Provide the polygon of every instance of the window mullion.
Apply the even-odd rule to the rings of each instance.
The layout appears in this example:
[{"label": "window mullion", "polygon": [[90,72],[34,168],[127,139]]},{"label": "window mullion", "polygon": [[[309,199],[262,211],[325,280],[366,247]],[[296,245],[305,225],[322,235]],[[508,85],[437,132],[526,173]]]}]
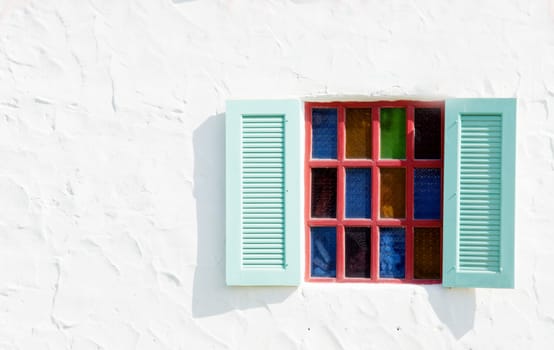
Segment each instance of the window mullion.
[{"label": "window mullion", "polygon": [[371,187],[371,216],[372,222],[370,235],[371,239],[370,250],[371,248],[370,263],[370,276],[372,280],[378,280],[379,264],[379,238],[377,222],[379,213],[379,169],[376,164],[379,157],[380,148],[379,147],[379,108],[374,106],[371,110],[372,116],[372,123],[371,127],[372,139],[372,157],[374,164],[371,168]]},{"label": "window mullion", "polygon": [[304,236],[305,262],[304,271],[304,279],[308,281],[311,277],[311,257],[310,234],[310,226],[309,221],[311,218],[311,168],[310,164],[312,148],[312,140],[311,136],[312,130],[312,109],[310,104],[306,103],[305,106],[305,120],[306,124],[305,131],[305,164],[306,162],[304,177],[305,194],[304,213],[305,217]]},{"label": "window mullion", "polygon": [[415,139],[414,116],[414,106],[407,106],[406,110],[407,114],[406,119],[406,132],[407,130],[406,139],[406,165],[406,204],[405,251],[405,278],[409,281],[413,280],[414,274],[414,231],[413,224],[414,210],[413,206],[414,200],[414,147]]},{"label": "window mullion", "polygon": [[336,228],[337,236],[337,250],[336,255],[337,280],[341,281],[344,280],[345,274],[345,264],[344,227],[343,222],[345,215],[345,170],[342,164],[345,157],[345,110],[344,106],[338,107],[337,148],[337,155],[338,161],[337,172],[337,210],[336,212],[338,224]]}]

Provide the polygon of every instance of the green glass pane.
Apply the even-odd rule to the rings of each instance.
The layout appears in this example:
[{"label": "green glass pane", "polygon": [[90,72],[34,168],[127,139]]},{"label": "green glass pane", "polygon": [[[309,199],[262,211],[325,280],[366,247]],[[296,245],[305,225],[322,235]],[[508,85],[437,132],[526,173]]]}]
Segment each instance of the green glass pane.
[{"label": "green glass pane", "polygon": [[381,148],[380,155],[382,159],[406,159],[406,112],[405,108],[382,108],[380,111],[380,142]]}]

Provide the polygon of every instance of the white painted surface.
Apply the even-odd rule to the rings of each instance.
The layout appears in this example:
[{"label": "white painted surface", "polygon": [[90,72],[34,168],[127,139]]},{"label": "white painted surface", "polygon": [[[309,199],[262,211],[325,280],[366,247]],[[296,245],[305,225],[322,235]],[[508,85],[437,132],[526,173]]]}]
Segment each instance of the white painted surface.
[{"label": "white painted surface", "polygon": [[[72,0],[48,1],[2,0],[0,10],[0,349],[339,349],[549,349],[554,342],[554,202],[554,4],[551,0],[472,1],[346,1]],[[517,175],[516,290],[445,289],[440,286],[348,285],[304,284],[298,288],[227,288],[224,284],[224,104],[228,98],[294,97],[324,95],[357,95],[377,97],[518,97]]]}]

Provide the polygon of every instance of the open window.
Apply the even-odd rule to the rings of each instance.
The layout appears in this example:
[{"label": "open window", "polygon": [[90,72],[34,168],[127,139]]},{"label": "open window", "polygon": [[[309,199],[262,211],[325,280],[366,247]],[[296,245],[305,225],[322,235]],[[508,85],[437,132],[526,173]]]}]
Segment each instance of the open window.
[{"label": "open window", "polygon": [[[446,286],[483,287],[514,287],[514,269],[515,99],[449,99],[437,102],[406,101],[315,103],[301,104],[298,100],[228,101],[226,117],[226,216],[226,273],[228,285],[297,285],[303,278],[309,281],[347,282],[351,281],[374,282],[441,283]],[[301,152],[303,140],[305,144],[304,165]],[[300,185],[303,180],[306,184],[302,195]],[[304,241],[305,252],[300,250]]]}]

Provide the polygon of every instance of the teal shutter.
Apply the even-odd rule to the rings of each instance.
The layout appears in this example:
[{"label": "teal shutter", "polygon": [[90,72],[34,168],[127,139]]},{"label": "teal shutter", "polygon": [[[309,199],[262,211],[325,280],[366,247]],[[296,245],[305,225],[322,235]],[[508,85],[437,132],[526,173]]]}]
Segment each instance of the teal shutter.
[{"label": "teal shutter", "polygon": [[296,100],[266,100],[262,101],[228,101],[226,111],[226,280],[228,285],[298,285],[300,280],[301,199],[301,156],[300,133],[302,122],[300,115],[300,102]]},{"label": "teal shutter", "polygon": [[451,287],[479,287],[514,288],[514,213],[515,169],[515,125],[516,103],[515,99],[450,99],[446,101],[444,184],[443,259],[443,285]]}]

